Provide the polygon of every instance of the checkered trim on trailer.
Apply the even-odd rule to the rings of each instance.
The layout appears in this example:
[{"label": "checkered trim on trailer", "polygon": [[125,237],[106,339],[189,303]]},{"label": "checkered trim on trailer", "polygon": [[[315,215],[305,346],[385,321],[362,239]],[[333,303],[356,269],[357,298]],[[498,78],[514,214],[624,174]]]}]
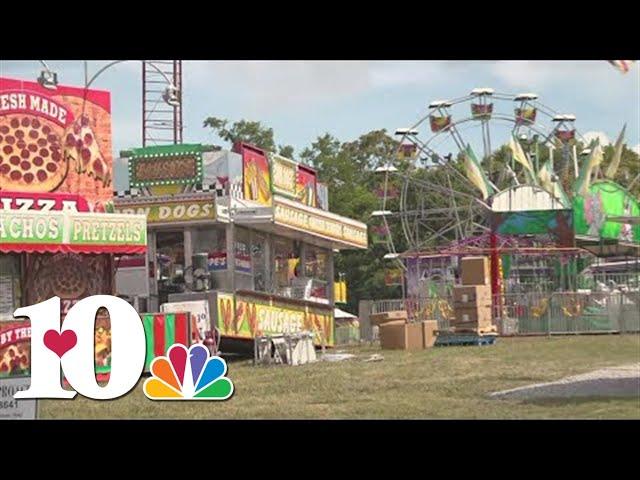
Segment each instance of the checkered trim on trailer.
[{"label": "checkered trim on trailer", "polygon": [[233,198],[243,198],[244,195],[243,190],[243,185],[240,183],[233,183],[229,185],[230,195]]},{"label": "checkered trim on trailer", "polygon": [[225,186],[217,182],[216,183],[207,185],[195,184],[191,192],[210,192],[215,193],[216,197],[223,197],[227,195]]},{"label": "checkered trim on trailer", "polygon": [[141,192],[137,189],[130,189],[132,190],[114,191],[113,194],[116,198],[130,198],[137,197],[140,193]]},{"label": "checkered trim on trailer", "polygon": [[[183,191],[183,193],[214,193],[218,197],[223,197],[228,195],[229,188],[229,184],[224,185],[218,182],[205,185],[201,184],[194,184]],[[121,199],[134,198],[141,196],[150,196],[150,193],[147,188],[138,189],[134,188],[133,189],[113,192],[114,197]],[[239,192],[241,192],[241,186],[239,186]]]}]

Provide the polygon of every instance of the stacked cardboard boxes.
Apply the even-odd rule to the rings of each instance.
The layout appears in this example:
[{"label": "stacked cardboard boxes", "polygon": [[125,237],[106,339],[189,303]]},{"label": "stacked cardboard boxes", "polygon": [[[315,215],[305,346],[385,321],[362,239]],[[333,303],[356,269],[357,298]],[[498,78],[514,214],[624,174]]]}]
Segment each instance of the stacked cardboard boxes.
[{"label": "stacked cardboard boxes", "polygon": [[485,257],[466,257],[461,260],[461,273],[462,285],[454,286],[453,295],[455,319],[452,326],[455,331],[473,331],[480,333],[496,331],[492,324],[491,297],[490,272],[489,259]]},{"label": "stacked cardboard boxes", "polygon": [[408,322],[408,316],[406,311],[395,311],[371,315],[370,320],[373,325],[378,325],[381,348],[386,349],[417,350],[432,347],[436,341],[435,333],[437,329],[437,321]]}]

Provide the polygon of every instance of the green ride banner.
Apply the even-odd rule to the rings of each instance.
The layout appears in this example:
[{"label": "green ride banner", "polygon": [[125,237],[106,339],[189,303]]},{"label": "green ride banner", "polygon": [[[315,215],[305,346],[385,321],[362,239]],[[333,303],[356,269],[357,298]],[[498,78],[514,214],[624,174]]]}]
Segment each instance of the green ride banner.
[{"label": "green ride banner", "polygon": [[594,238],[611,239],[635,243],[640,243],[640,225],[628,224],[607,220],[613,217],[640,217],[640,204],[629,192],[619,185],[611,181],[605,180],[595,182],[590,186],[587,193],[574,198],[574,204],[575,228],[576,234],[589,236]]}]

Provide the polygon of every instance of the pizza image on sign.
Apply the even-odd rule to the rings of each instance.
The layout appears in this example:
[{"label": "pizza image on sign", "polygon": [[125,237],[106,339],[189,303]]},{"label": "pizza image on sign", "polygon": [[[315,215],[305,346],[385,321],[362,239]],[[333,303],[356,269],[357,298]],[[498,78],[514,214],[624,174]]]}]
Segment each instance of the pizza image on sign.
[{"label": "pizza image on sign", "polygon": [[0,191],[36,193],[68,193],[80,195],[86,198],[92,210],[111,200],[112,192],[111,184],[112,174],[110,96],[108,92],[61,86],[49,91],[36,83],[4,78],[0,78]]},{"label": "pizza image on sign", "polygon": [[28,374],[30,367],[30,346],[31,330],[29,321],[17,321],[13,322],[0,322],[0,378],[15,375],[23,375]]},{"label": "pizza image on sign", "polygon": [[54,190],[60,185],[67,175],[68,163],[64,158],[61,146],[61,136],[64,130],[52,122],[42,119],[21,115],[0,116],[0,143],[2,147],[0,151],[0,183],[2,190],[30,192],[49,192]]}]

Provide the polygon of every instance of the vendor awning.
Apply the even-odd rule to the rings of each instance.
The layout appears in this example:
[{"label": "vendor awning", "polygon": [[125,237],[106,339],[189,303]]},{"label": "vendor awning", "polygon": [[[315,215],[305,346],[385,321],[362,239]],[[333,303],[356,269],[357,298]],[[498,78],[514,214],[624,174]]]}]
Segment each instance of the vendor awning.
[{"label": "vendor awning", "polygon": [[147,236],[146,231],[146,217],[142,215],[96,213],[82,213],[66,211],[45,212],[41,211],[0,210],[0,252],[53,253],[146,253]]},{"label": "vendor awning", "polygon": [[233,215],[235,223],[250,225],[254,228],[294,238],[336,249],[366,249],[368,244],[367,235],[367,225],[361,222],[320,209],[308,206],[275,194],[272,207],[235,207]]}]

